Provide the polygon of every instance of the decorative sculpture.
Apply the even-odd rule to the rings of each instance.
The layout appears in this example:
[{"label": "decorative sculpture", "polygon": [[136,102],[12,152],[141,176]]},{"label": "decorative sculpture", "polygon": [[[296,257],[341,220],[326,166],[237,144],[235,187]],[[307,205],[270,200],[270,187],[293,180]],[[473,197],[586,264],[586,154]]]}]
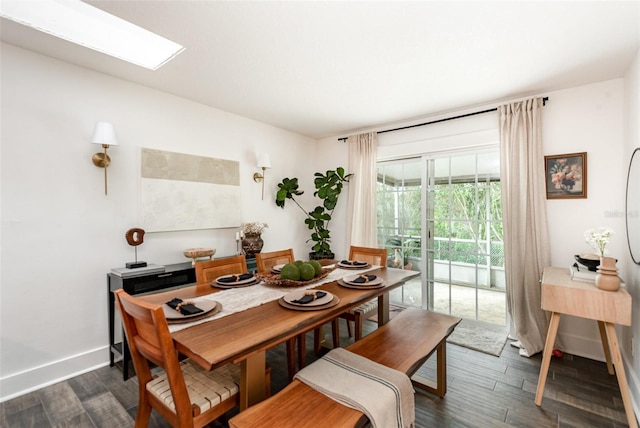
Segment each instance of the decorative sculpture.
[{"label": "decorative sculpture", "polygon": [[147,266],[147,262],[142,261],[138,261],[137,254],[137,246],[141,245],[144,241],[144,237],[145,231],[140,228],[133,228],[126,231],[125,238],[128,244],[134,247],[135,257],[135,262],[128,262],[125,264],[126,268],[131,269],[139,268]]}]

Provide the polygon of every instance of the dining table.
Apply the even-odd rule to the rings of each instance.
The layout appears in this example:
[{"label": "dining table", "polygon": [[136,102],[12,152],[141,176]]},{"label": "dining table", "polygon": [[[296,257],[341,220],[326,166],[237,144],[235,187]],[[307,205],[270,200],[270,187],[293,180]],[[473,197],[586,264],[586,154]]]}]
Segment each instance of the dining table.
[{"label": "dining table", "polygon": [[[175,297],[184,300],[201,298],[220,300],[226,296],[228,302],[255,295],[257,300],[244,309],[227,314],[220,313],[173,330],[171,334],[178,352],[190,358],[205,369],[212,370],[228,363],[239,364],[241,369],[239,406],[241,411],[266,398],[266,351],[299,335],[320,327],[347,311],[374,298],[378,298],[378,324],[382,325],[389,321],[389,292],[419,275],[418,271],[372,266],[367,270],[356,271],[328,266],[330,272],[324,280],[306,287],[331,293],[334,297],[333,305],[315,310],[295,310],[281,305],[282,299],[272,297],[294,291],[296,287],[280,287],[262,283],[233,290],[236,295],[222,294],[231,290],[218,288],[212,283],[201,283],[160,293],[146,295],[138,297],[150,303],[163,304]],[[382,285],[377,288],[359,288],[345,287],[342,278],[360,272],[382,278]],[[271,297],[260,302],[262,294],[253,287],[274,288],[266,291]],[[224,313],[225,304],[221,305]]]}]

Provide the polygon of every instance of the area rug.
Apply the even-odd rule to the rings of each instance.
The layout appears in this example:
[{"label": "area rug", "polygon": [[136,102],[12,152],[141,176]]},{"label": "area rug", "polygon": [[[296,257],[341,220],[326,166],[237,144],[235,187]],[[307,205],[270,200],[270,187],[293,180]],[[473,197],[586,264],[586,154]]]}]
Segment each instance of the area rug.
[{"label": "area rug", "polygon": [[504,326],[490,326],[470,320],[463,319],[454,330],[447,340],[450,343],[499,357],[505,345],[507,338],[507,332]]}]

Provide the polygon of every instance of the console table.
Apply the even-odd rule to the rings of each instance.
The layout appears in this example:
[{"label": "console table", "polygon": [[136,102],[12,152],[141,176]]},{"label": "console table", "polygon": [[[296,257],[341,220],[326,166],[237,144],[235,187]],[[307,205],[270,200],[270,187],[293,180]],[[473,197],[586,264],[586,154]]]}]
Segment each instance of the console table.
[{"label": "console table", "polygon": [[109,330],[110,367],[114,365],[115,358],[116,354],[122,357],[123,380],[127,380],[129,363],[131,358],[124,334],[121,343],[115,343],[115,300],[114,291],[121,288],[131,295],[153,292],[179,286],[195,283],[196,281],[194,269],[191,262],[167,265],[164,272],[147,274],[143,273],[137,276],[121,277],[113,273],[107,273],[108,298]]},{"label": "console table", "polygon": [[[131,359],[126,339],[123,332],[122,342],[115,343],[115,302],[114,291],[121,288],[131,295],[164,291],[170,288],[183,286],[196,283],[195,270],[190,261],[176,264],[165,265],[165,272],[155,273],[147,273],[141,272],[140,275],[121,277],[113,273],[107,273],[108,306],[109,322],[109,336],[110,366],[114,367],[116,355],[122,356],[123,379],[127,381],[129,364]],[[255,258],[246,258],[247,270],[254,274],[257,270]]]},{"label": "console table", "polygon": [[535,405],[541,406],[544,389],[561,314],[571,315],[584,318],[596,320],[598,324],[608,371],[610,375],[616,374],[628,422],[630,428],[638,428],[633,410],[627,381],[615,329],[615,324],[630,326],[632,317],[632,299],[628,292],[622,287],[614,292],[601,290],[596,287],[594,283],[571,280],[568,269],[552,267],[546,267],[542,277],[541,303],[542,309],[552,312],[545,344],[535,399]]}]

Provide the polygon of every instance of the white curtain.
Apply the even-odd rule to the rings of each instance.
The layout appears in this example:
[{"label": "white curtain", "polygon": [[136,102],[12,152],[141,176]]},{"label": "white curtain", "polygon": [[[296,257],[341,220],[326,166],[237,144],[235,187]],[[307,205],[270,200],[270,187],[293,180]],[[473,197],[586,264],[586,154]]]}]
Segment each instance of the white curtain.
[{"label": "white curtain", "polygon": [[506,284],[507,292],[507,305],[511,321],[511,335],[518,339],[521,350],[520,355],[530,356],[543,350],[546,335],[547,317],[541,306],[541,289],[540,280],[544,269],[550,263],[550,248],[545,206],[546,201],[544,157],[542,143],[542,110],[543,102],[541,98],[535,98],[498,107],[500,134],[501,168]]},{"label": "white curtain", "polygon": [[346,255],[351,245],[370,247],[377,247],[376,200],[377,162],[377,132],[348,136],[347,143],[349,147],[349,166],[347,172],[354,174],[351,178],[348,187],[347,226]]}]

